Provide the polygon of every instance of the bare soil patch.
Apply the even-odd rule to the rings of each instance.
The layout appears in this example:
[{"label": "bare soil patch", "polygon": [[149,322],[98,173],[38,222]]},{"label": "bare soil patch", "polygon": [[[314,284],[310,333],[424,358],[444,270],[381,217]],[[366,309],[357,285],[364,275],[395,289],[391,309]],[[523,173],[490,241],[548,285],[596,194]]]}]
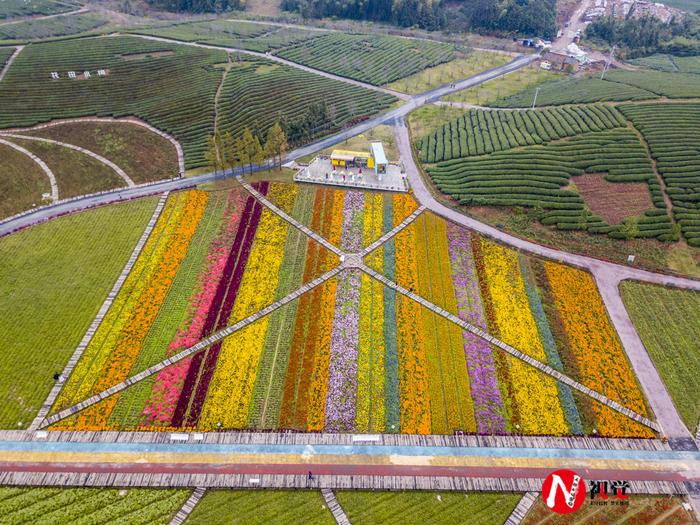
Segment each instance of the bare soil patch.
[{"label": "bare soil patch", "polygon": [[174,55],[174,51],[169,51],[158,51],[142,53],[138,53],[122,54],[121,58],[128,61],[138,60],[142,60],[148,58],[156,58],[166,56],[170,56]]},{"label": "bare soil patch", "polygon": [[605,173],[587,173],[582,175],[574,177],[573,181],[584,201],[594,214],[601,216],[609,224],[614,225],[622,222],[625,218],[642,215],[646,211],[653,207],[649,190],[646,183],[631,182],[615,183],[605,180]]}]

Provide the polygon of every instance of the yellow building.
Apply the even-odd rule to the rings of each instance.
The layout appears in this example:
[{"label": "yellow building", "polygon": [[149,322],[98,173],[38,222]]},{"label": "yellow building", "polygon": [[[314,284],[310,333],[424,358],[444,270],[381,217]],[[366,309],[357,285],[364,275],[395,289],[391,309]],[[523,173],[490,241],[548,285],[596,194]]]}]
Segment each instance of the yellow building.
[{"label": "yellow building", "polygon": [[371,152],[362,152],[347,150],[333,150],[331,157],[331,165],[342,168],[359,167],[374,169],[378,173],[385,173],[388,162],[381,142],[371,142]]}]

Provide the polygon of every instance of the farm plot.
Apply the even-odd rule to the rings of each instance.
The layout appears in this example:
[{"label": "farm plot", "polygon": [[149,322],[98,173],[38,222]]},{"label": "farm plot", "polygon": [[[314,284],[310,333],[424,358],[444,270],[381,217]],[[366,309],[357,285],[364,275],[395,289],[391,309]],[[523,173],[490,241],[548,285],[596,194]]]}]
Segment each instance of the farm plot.
[{"label": "farm plot", "polygon": [[0,193],[0,218],[10,216],[35,206],[41,205],[43,200],[43,194],[50,193],[50,185],[49,180],[39,166],[27,156],[4,144],[0,144]]},{"label": "farm plot", "polygon": [[[451,433],[455,430],[480,433],[581,434],[652,436],[651,431],[585,397],[577,396],[522,362],[490,348],[440,316],[355,269],[348,269],[215,345],[51,427],[66,429],[157,429],[278,428],[330,432]],[[126,284],[58,399],[54,410],[70,406],[191,345],[207,335],[253,313],[337,265],[339,259],[288,225],[237,190],[210,192],[192,191],[172,197]],[[457,315],[462,316],[642,414],[649,413],[590,275],[553,263],[528,260],[427,213],[392,240],[365,258],[368,265]],[[385,200],[381,194],[352,191],[342,192],[281,183],[258,183],[258,188],[287,212],[299,215],[326,239],[352,254],[406,217],[416,206],[407,198]],[[612,369],[615,380],[601,380]]]},{"label": "farm plot", "polygon": [[66,1],[42,0],[4,0],[0,5],[0,20],[7,18],[11,18],[35,15],[50,15],[70,11],[80,7],[78,3]]},{"label": "farm plot", "polygon": [[138,201],[105,207],[61,218],[0,239],[0,280],[3,284],[3,292],[0,296],[0,332],[12,345],[0,358],[0,370],[4,379],[0,384],[1,411],[0,424],[3,428],[26,428],[53,385],[53,373],[61,370],[84,334],[141,235],[155,207],[155,199],[144,199]]},{"label": "farm plot", "polygon": [[629,63],[634,65],[667,72],[676,72],[680,70],[676,64],[674,59],[679,57],[673,57],[672,55],[662,54],[655,54],[648,56],[630,60]]},{"label": "farm plot", "polygon": [[404,93],[419,94],[442,85],[464,79],[475,74],[505,64],[513,58],[506,54],[479,50],[475,50],[465,57],[461,57],[451,61],[431,67],[410,76],[386,85],[387,88]]},{"label": "farm plot", "polygon": [[324,34],[323,32],[293,28],[288,28],[271,25],[224,20],[211,21],[182,24],[159,28],[134,30],[138,33],[171,38],[186,41],[194,41],[207,44],[263,52],[270,51],[309,40]]},{"label": "farm plot", "polygon": [[632,282],[623,282],[621,286],[622,297],[643,343],[653,360],[683,420],[693,434],[700,420],[700,293]]},{"label": "farm plot", "polygon": [[0,47],[0,70],[3,70],[2,69],[6,63],[15,51],[15,47]]},{"label": "farm plot", "polygon": [[414,491],[408,492],[344,491],[336,491],[336,497],[348,516],[351,523],[359,525],[382,523],[387,525],[434,524],[442,523],[447,524],[459,523],[463,525],[499,525],[503,524],[517,504],[522,495],[516,494],[447,492],[443,493]]},{"label": "farm plot", "polygon": [[[232,65],[221,92],[218,129],[231,132],[234,137],[240,136],[246,126],[263,141],[269,128],[276,122],[281,122],[286,129],[289,143],[299,144],[339,130],[347,124],[360,121],[390,106],[396,99],[391,96],[305,72],[295,68],[258,59],[245,59]],[[326,114],[310,128],[308,123],[312,112],[311,107],[316,107]]]},{"label": "farm plot", "polygon": [[534,111],[507,111],[471,110],[455,120],[451,121],[420,140],[417,145],[422,163],[433,163],[470,156],[482,155],[527,145],[540,144],[584,133],[601,131],[626,126],[623,116],[616,109],[603,105],[587,106],[566,108],[556,108]]},{"label": "farm plot", "polygon": [[311,40],[290,46],[275,53],[284,58],[324,71],[376,85],[383,85],[413,74],[427,68],[451,60],[454,53],[454,46],[450,44],[388,36],[335,33],[330,33]]},{"label": "farm plot", "polygon": [[240,524],[265,525],[272,523],[299,523],[319,525],[331,525],[335,522],[319,491],[305,490],[208,490],[185,522],[189,525],[228,525],[234,523]]},{"label": "farm plot", "polygon": [[648,91],[670,98],[697,98],[700,93],[700,75],[685,73],[667,73],[653,70],[641,71],[611,70],[606,76],[607,81],[617,83],[619,88],[620,84],[634,87]]},{"label": "farm plot", "polygon": [[[131,37],[94,38],[86,45],[86,40],[40,43],[29,46],[20,54],[0,86],[0,127],[28,126],[54,119],[91,115],[108,116],[125,116],[134,115],[175,136],[182,144],[188,167],[205,164],[206,137],[213,132],[214,98],[222,73],[210,66],[227,60],[225,53],[182,46],[150,42]],[[78,78],[72,79],[67,76],[69,71],[77,72]],[[60,74],[60,80],[51,80],[52,71]],[[98,69],[105,70],[106,76],[97,76]],[[90,70],[91,76],[87,79],[81,74]]]},{"label": "farm plot", "polygon": [[[429,175],[440,190],[465,205],[510,206],[521,206],[541,209],[540,222],[565,230],[583,230],[593,233],[607,234],[614,238],[655,238],[662,240],[672,240],[671,218],[667,214],[659,182],[654,174],[645,150],[633,132],[623,128],[603,132],[589,133],[547,144],[442,162],[427,168]],[[630,193],[625,183],[646,183],[653,205],[640,216],[628,216],[622,225],[612,225],[590,211],[601,204],[595,203],[589,207],[581,195],[567,185],[589,176],[588,173],[605,173],[605,180],[618,186],[621,195]],[[644,203],[649,201],[649,194],[643,194],[633,209],[640,209]]]},{"label": "farm plot", "polygon": [[176,176],[179,170],[176,150],[173,144],[165,138],[146,128],[134,123],[114,121],[93,122],[68,121],[41,129],[17,131],[21,134],[47,138],[81,147],[98,154],[113,162],[125,171],[136,184],[169,178]]},{"label": "farm plot", "polygon": [[572,523],[571,515],[575,517],[576,523],[632,523],[637,524],[660,523],[671,525],[692,525],[696,522],[692,515],[683,507],[684,502],[681,498],[665,496],[630,496],[629,505],[609,505],[605,506],[584,504],[576,513],[569,515],[561,515],[553,513],[544,503],[539,496],[534,505],[522,521],[522,525],[538,525],[544,522],[553,525],[567,525]]},{"label": "farm plot", "polygon": [[99,28],[107,24],[107,20],[95,14],[79,14],[63,16],[47,19],[29,20],[7,25],[0,25],[0,40],[12,40],[17,41],[34,40],[51,37],[73,35],[88,32]]},{"label": "farm plot", "polygon": [[132,525],[167,524],[184,503],[189,495],[189,490],[133,489],[126,490],[81,488],[70,489],[58,488],[23,488],[8,487],[0,489],[0,521],[5,524],[23,524],[27,523],[47,525],[59,523],[74,523],[79,525],[117,523],[128,523]]},{"label": "farm plot", "polygon": [[689,245],[700,246],[700,167],[700,136],[697,129],[700,124],[700,104],[656,104],[652,105],[626,105],[620,108],[623,113],[641,132],[648,143],[652,155],[656,161],[658,171],[664,179],[668,193],[673,205],[673,213]]},{"label": "farm plot", "polygon": [[[368,260],[369,265],[460,318],[477,326],[533,357],[558,369],[582,383],[643,413],[648,413],[644,399],[591,276],[584,272],[567,266],[524,256],[485,239],[429,213],[425,213],[383,247],[384,260]],[[589,434],[595,429],[599,435],[627,435],[650,436],[649,430],[572,390],[502,352],[494,351],[483,341],[468,333],[452,332],[453,326],[404,297],[390,295],[396,303],[400,379],[415,377],[424,382],[423,392],[408,403],[401,401],[402,431],[407,408],[418,405],[436,433],[458,429],[473,431],[469,426],[457,426],[472,411],[477,433],[522,432],[528,434]],[[395,264],[386,264],[387,252]],[[458,371],[466,369],[466,378]]]}]

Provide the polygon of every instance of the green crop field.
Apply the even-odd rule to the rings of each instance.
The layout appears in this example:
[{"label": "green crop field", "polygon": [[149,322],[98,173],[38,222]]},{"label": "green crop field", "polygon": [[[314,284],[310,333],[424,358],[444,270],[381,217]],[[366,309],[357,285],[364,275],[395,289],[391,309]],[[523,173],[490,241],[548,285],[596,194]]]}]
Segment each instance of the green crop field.
[{"label": "green crop field", "polygon": [[698,131],[700,124],[700,104],[649,104],[647,105],[625,105],[619,108],[622,112],[641,132],[648,143],[652,155],[656,161],[658,170],[666,184],[668,194],[673,204],[673,212],[689,245],[700,246],[700,135]]},{"label": "green crop field", "polygon": [[335,522],[319,491],[302,490],[211,490],[206,492],[187,520],[187,525],[221,525],[236,524],[255,525],[280,524],[331,525]]},{"label": "green crop field", "polygon": [[[606,181],[619,183],[647,181],[655,207],[647,211],[638,221],[634,237],[671,239],[671,222],[665,210],[662,194],[645,151],[634,133],[626,129],[616,129],[605,132],[588,133],[565,140],[480,156],[445,161],[427,169],[439,189],[465,205],[522,206],[543,209],[540,219],[543,224],[554,225],[559,229],[574,230],[579,229],[594,233],[605,233],[616,238],[625,238],[625,226],[611,225],[585,208],[584,202],[578,193],[565,187],[580,177],[586,177],[585,173],[606,173]],[[621,183],[619,191],[624,192],[626,187]]]},{"label": "green crop field", "polygon": [[237,21],[218,20],[212,21],[181,24],[150,29],[139,29],[134,31],[139,33],[176,39],[189,42],[194,41],[207,44],[263,52],[274,50],[321,36],[324,32]]},{"label": "green crop field", "polygon": [[106,20],[95,14],[77,14],[47,19],[31,20],[0,26],[0,40],[33,40],[58,36],[74,35],[91,31],[107,24]]},{"label": "green crop field", "polygon": [[34,525],[73,524],[80,525],[97,524],[121,524],[126,523],[133,525],[167,524],[188,498],[190,491],[186,490],[146,489],[107,489],[77,488],[73,489],[55,488],[22,488],[8,487],[0,489],[0,522],[9,525],[30,523]]},{"label": "green crop field", "polygon": [[0,280],[3,284],[3,292],[0,296],[0,331],[7,341],[12,341],[0,359],[0,373],[5,379],[0,385],[0,398],[3,402],[0,411],[0,428],[27,428],[53,384],[53,373],[61,370],[83,336],[132,251],[155,207],[155,199],[150,198],[88,211],[61,218],[0,239]]},{"label": "green crop field", "polygon": [[656,54],[650,56],[636,59],[629,62],[635,65],[642,66],[666,72],[676,72],[700,74],[700,57],[696,56],[680,57],[663,54]]},{"label": "green crop field", "polygon": [[12,55],[15,51],[15,47],[4,47],[0,48],[0,71],[4,65],[5,65],[7,61]]},{"label": "green crop field", "polygon": [[621,284],[622,297],[637,330],[643,342],[662,378],[680,414],[688,428],[694,433],[700,420],[700,293],[696,292],[626,281]]},{"label": "green crop field", "polygon": [[79,4],[67,1],[41,0],[3,0],[0,3],[0,19],[11,18],[34,15],[48,15],[71,11],[78,8]]},{"label": "green crop field", "polygon": [[687,11],[692,12],[697,12],[700,8],[700,1],[696,0],[667,0],[666,5]]},{"label": "green crop field", "polygon": [[7,217],[41,204],[43,193],[50,193],[50,184],[48,178],[35,162],[25,155],[4,144],[0,144],[0,172],[2,176],[0,180],[0,218]]},{"label": "green crop field", "polygon": [[599,131],[625,126],[626,122],[621,114],[613,108],[603,105],[593,105],[581,107],[560,108],[532,111],[506,111],[470,110],[461,117],[442,126],[418,142],[422,162],[433,163],[473,155],[481,155],[516,147],[543,143],[592,131]]},{"label": "green crop field", "polygon": [[388,36],[335,33],[331,33],[285,48],[276,53],[281,57],[324,71],[376,85],[383,85],[416,73],[426,68],[450,61],[454,54],[454,46],[450,44]]},{"label": "green crop field", "polygon": [[229,130],[237,137],[246,126],[264,136],[268,128],[279,120],[292,124],[304,119],[310,104],[326,101],[331,119],[309,139],[336,131],[349,122],[364,119],[395,102],[394,97],[305,72],[298,69],[259,59],[247,59],[233,65],[222,88],[219,124],[222,130]]},{"label": "green crop field", "polygon": [[519,494],[439,492],[379,492],[357,491],[337,491],[336,496],[352,524],[359,525],[381,524],[386,525],[432,524],[499,525],[504,523],[521,498]]},{"label": "green crop field", "polygon": [[[0,86],[0,127],[29,126],[48,120],[89,115],[114,116],[134,115],[175,136],[182,143],[187,168],[205,165],[206,138],[213,132],[216,92],[223,74],[223,68],[213,66],[226,63],[226,52],[150,41],[134,37],[113,37],[37,44],[27,47],[19,56]],[[334,130],[351,120],[365,118],[386,108],[395,101],[393,97],[286,67],[256,59],[234,64],[227,80],[227,85],[238,83],[239,91],[226,90],[220,104],[228,114],[222,118],[235,120],[236,125],[249,126],[263,133],[271,123],[280,118],[294,119],[299,110],[299,101],[304,100],[307,106],[327,99],[332,121],[318,133]],[[91,71],[91,78],[68,78],[68,71],[80,72]],[[55,71],[60,73],[60,80],[52,80],[50,74]],[[109,73],[102,77],[96,75],[98,69],[104,69]],[[237,134],[243,133],[241,127],[230,130]]]},{"label": "green crop field", "polygon": [[[636,87],[591,77],[583,77],[581,78],[568,78],[550,82],[540,85],[536,103],[539,106],[587,103],[595,102],[639,100],[657,98],[655,93]],[[533,102],[536,88],[534,86],[504,99],[495,101],[491,104],[495,107],[530,107]]]},{"label": "green crop field", "polygon": [[669,98],[695,98],[700,96],[700,75],[685,73],[668,73],[654,70],[640,71],[612,70],[606,76],[606,80],[622,85],[636,87],[640,89],[653,92],[661,96],[665,96]]}]

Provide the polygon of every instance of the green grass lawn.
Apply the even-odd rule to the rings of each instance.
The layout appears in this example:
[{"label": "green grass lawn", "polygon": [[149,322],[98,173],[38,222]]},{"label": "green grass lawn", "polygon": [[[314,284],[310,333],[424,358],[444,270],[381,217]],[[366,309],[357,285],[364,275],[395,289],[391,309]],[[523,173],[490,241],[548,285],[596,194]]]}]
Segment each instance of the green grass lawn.
[{"label": "green grass lawn", "polygon": [[216,525],[243,524],[247,525],[288,524],[302,524],[306,525],[323,524],[331,525],[335,522],[319,491],[301,490],[215,490],[207,492],[186,521],[186,525]]},{"label": "green grass lawn", "polygon": [[6,487],[0,489],[0,522],[7,525],[29,523],[36,525],[72,524],[76,525],[101,524],[125,524],[134,525],[167,524],[189,496],[190,490],[138,489],[121,490],[117,489],[79,488],[74,489],[52,488],[32,488]]},{"label": "green grass lawn", "polygon": [[460,102],[478,105],[487,105],[500,99],[508,97],[522,90],[556,79],[563,78],[560,73],[542,70],[536,63],[509,74],[489,81],[479,86],[470,89],[459,91],[442,99],[448,102]]},{"label": "green grass lawn", "polygon": [[511,56],[501,53],[476,50],[465,57],[460,58],[429,68],[405,78],[391,83],[384,87],[405,93],[417,94],[442,85],[461,80],[487,70],[504,64],[512,60]]},{"label": "green grass lawn", "polygon": [[5,342],[5,349],[0,356],[0,428],[27,428],[53,384],[53,373],[63,370],[65,364],[84,334],[123,267],[152,214],[157,199],[149,198],[127,203],[100,208],[57,219],[0,239],[0,280],[3,292],[0,296],[0,331]]},{"label": "green grass lawn", "polygon": [[381,492],[359,491],[337,491],[336,496],[351,522],[355,525],[372,524],[399,524],[403,525],[416,524],[426,524],[501,525],[506,520],[521,498],[520,494],[439,492]]},{"label": "green grass lawn", "polygon": [[690,430],[694,433],[700,419],[700,293],[632,282],[623,282],[621,286],[622,296],[629,313],[640,336],[667,388],[683,420]]},{"label": "green grass lawn", "polygon": [[435,131],[435,129],[459,117],[465,113],[464,109],[445,106],[425,105],[411,112],[408,116],[408,123],[411,130],[413,139],[417,140]]}]

